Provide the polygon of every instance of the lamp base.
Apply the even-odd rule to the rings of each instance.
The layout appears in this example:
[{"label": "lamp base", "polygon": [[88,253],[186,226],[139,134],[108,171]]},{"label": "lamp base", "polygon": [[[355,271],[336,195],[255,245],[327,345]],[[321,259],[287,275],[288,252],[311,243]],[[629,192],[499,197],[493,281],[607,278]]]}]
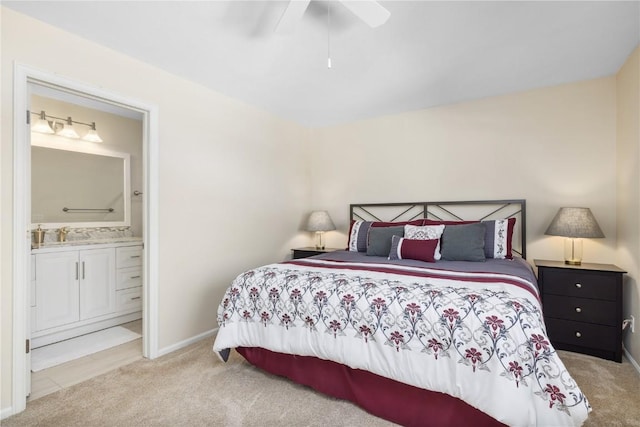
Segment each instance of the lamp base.
[{"label": "lamp base", "polygon": [[316,234],[316,241],[315,248],[318,250],[324,250],[325,248],[322,237],[324,233],[323,231],[317,231]]},{"label": "lamp base", "polygon": [[581,263],[583,252],[583,246],[582,239],[576,238],[566,238],[565,241],[564,256],[565,260],[565,264],[570,265],[581,265]]}]

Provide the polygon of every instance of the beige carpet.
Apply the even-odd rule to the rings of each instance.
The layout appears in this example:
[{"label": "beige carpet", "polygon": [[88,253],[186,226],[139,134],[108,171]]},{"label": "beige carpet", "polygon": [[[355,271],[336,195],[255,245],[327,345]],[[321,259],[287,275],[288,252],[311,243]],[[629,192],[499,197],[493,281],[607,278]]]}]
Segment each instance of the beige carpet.
[{"label": "beige carpet", "polygon": [[576,353],[558,351],[565,365],[588,399],[593,409],[584,425],[590,427],[602,426],[611,427],[640,427],[640,375],[624,357],[622,364]]},{"label": "beige carpet", "polygon": [[[142,360],[82,383],[28,403],[26,411],[2,421],[2,427],[23,426],[229,426],[387,426],[393,425],[371,415],[349,403],[333,399],[283,379],[266,374],[250,366],[234,352],[229,363],[224,364],[211,352],[212,340],[208,339],[154,361]],[[585,426],[640,426],[640,377],[628,362],[620,364],[577,354],[562,352],[562,357],[574,377],[589,398],[594,409]]]}]

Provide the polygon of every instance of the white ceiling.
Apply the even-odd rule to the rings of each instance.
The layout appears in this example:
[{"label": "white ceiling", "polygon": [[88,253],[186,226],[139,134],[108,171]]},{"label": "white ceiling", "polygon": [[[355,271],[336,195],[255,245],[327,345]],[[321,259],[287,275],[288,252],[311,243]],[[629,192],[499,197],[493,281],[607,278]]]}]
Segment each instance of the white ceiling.
[{"label": "white ceiling", "polygon": [[[388,23],[372,30],[337,1],[312,1],[293,34],[279,35],[273,31],[288,1],[217,1],[213,2],[91,1],[2,1],[3,5],[131,56],[227,95],[307,126],[324,126],[384,115],[408,111],[615,74],[640,40],[640,3],[636,1],[579,1],[557,2],[533,1],[469,2],[385,1],[381,4],[391,12]],[[332,68],[328,68],[327,5],[331,7],[330,45]]]}]

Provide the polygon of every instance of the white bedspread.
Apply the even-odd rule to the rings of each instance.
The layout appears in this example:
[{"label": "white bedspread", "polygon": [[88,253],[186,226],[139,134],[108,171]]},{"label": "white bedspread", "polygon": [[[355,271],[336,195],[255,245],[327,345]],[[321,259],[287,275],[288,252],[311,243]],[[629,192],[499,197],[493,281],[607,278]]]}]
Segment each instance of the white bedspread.
[{"label": "white bedspread", "polygon": [[214,346],[217,352],[236,347],[260,347],[276,352],[317,357],[334,361],[425,389],[442,392],[461,399],[507,425],[518,426],[580,426],[592,408],[560,360],[546,335],[536,286],[521,278],[505,274],[450,272],[417,267],[307,259],[261,267],[239,275],[228,289],[218,311],[219,330]]}]

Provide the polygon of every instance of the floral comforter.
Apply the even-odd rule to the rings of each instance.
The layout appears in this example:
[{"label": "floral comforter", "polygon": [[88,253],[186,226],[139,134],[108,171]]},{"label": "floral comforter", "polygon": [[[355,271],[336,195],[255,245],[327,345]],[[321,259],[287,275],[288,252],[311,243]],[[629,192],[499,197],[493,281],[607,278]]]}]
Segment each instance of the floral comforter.
[{"label": "floral comforter", "polygon": [[260,267],[240,274],[227,290],[218,311],[219,330],[213,349],[223,355],[236,346],[259,347],[282,353],[310,356],[331,360],[425,389],[443,392],[461,399],[507,425],[518,426],[580,426],[592,408],[560,360],[546,335],[537,287],[530,281],[514,275],[489,272],[467,272],[401,265],[309,259],[304,259]]}]

